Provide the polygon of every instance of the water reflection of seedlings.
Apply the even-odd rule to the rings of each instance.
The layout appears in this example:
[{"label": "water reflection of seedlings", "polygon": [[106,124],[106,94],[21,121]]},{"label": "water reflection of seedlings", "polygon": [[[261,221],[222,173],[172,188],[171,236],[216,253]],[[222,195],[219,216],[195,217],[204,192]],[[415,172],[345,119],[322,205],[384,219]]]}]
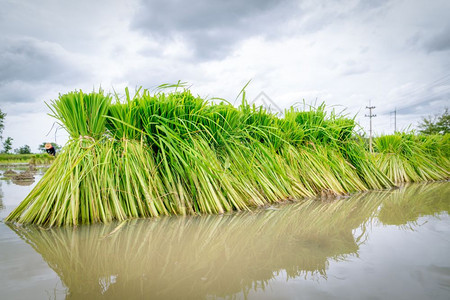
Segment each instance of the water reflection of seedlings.
[{"label": "water reflection of seedlings", "polygon": [[20,178],[22,179],[17,179],[13,178],[12,181],[15,185],[24,186],[28,186],[32,185],[35,181],[33,177],[33,179],[26,179]]},{"label": "water reflection of seedlings", "polygon": [[38,171],[35,167],[30,165],[28,168],[21,172],[17,172],[13,170],[9,169],[3,173],[3,179],[7,181],[8,182],[12,181],[14,184],[22,186],[28,186],[33,184],[35,180],[35,175]]},{"label": "water reflection of seedlings", "polygon": [[[187,298],[199,299],[208,296],[228,296],[242,291],[246,296],[251,289],[265,287],[279,272],[285,272],[289,278],[304,276],[325,276],[329,259],[344,259],[349,255],[356,255],[366,233],[366,228],[383,200],[389,192],[359,194],[348,199],[325,203],[315,200],[309,200],[275,210],[264,210],[248,213],[217,216],[187,217],[169,217],[151,220],[132,220],[117,224],[44,229],[36,226],[17,227],[7,224],[33,247],[59,276],[69,291],[68,297],[121,298]],[[356,240],[353,234],[356,228],[362,233]]]},{"label": "water reflection of seedlings", "polygon": [[413,184],[415,185],[405,186],[400,188],[391,193],[388,200],[384,202],[378,217],[383,224],[390,225],[406,225],[409,223],[415,223],[420,216],[431,215],[435,215],[444,212],[450,212],[450,184]]},{"label": "water reflection of seedlings", "polygon": [[34,183],[35,179],[34,175],[35,171],[29,169],[24,172],[22,172],[14,176],[12,176],[12,182],[17,185],[26,186],[28,186]]},{"label": "water reflection of seedlings", "polygon": [[1,179],[6,181],[9,182],[10,182],[13,177],[18,175],[19,173],[11,169],[9,169],[3,172],[3,177],[2,175]]},{"label": "water reflection of seedlings", "polygon": [[18,173],[10,169],[9,169],[3,173],[3,176],[6,177],[12,177],[18,175]]}]

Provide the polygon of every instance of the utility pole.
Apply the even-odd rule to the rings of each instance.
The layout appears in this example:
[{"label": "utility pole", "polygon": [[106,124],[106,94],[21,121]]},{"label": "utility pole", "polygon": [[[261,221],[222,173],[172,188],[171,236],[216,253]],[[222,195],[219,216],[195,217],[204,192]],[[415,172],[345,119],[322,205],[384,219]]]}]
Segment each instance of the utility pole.
[{"label": "utility pole", "polygon": [[369,142],[369,146],[371,154],[373,152],[372,139],[372,118],[377,116],[374,114],[372,114],[372,110],[375,109],[375,106],[371,106],[370,100],[369,102],[369,106],[366,106],[366,109],[369,109],[369,115],[366,114],[365,117],[369,117],[370,119]]},{"label": "utility pole", "polygon": [[394,133],[397,132],[396,127],[396,109],[395,107],[394,114]]},{"label": "utility pole", "polygon": [[[397,130],[396,129],[396,109],[395,107],[394,112],[393,110],[390,114],[390,120],[392,120],[391,118],[393,113],[394,115],[394,134]],[[390,126],[392,125],[390,122]]]}]

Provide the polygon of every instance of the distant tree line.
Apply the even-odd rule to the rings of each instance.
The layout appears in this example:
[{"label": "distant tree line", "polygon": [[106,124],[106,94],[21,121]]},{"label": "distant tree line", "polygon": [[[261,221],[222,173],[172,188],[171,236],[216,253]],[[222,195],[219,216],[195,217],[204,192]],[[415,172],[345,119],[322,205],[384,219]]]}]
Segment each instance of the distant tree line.
[{"label": "distant tree line", "polygon": [[436,115],[432,116],[424,117],[418,126],[420,133],[425,134],[445,134],[450,133],[450,117],[449,113],[448,108],[445,108],[444,112],[440,115]]}]

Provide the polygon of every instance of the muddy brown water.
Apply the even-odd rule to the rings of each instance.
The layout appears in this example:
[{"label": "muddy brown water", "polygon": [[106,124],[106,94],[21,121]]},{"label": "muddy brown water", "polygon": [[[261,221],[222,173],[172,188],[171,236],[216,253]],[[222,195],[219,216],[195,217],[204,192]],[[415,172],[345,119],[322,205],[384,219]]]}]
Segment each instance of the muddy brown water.
[{"label": "muddy brown water", "polygon": [[[450,299],[450,182],[425,184],[415,184],[393,190],[364,193],[333,201],[308,200],[248,212],[217,216],[171,217],[98,225],[46,229],[33,226],[17,226],[0,222],[0,299],[245,299]],[[3,179],[0,183],[0,220],[4,218],[26,196],[33,186],[20,186]],[[42,176],[42,172],[35,175],[37,182]]]}]

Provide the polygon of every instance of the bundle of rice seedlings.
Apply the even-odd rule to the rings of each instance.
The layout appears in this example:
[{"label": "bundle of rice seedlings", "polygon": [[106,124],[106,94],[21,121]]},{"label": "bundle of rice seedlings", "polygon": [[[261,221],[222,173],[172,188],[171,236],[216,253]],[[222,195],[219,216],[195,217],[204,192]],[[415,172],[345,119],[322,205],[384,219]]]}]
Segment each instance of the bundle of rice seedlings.
[{"label": "bundle of rice seedlings", "polygon": [[416,142],[421,148],[425,153],[427,157],[432,159],[434,161],[440,166],[448,171],[450,168],[450,134],[439,135],[437,134],[435,135],[420,135],[414,136]]},{"label": "bundle of rice seedlings", "polygon": [[[327,114],[324,104],[302,112],[293,106],[281,117],[263,108],[248,104],[244,94],[239,108],[223,101],[217,104],[192,95],[189,90],[176,90],[170,93],[159,92],[152,94],[147,90],[138,89],[132,96],[126,88],[124,100],[117,93],[114,98],[100,91],[86,94],[81,91],[61,95],[49,105],[53,115],[72,137],[40,182],[7,220],[23,223],[34,223],[51,226],[84,224],[167,215],[217,214],[248,209],[295,198],[338,195],[367,190],[389,188],[394,182],[439,179],[449,173],[442,168],[436,168],[432,160],[439,152],[406,146],[394,159],[385,153],[376,160],[364,149],[364,143],[356,137],[354,120],[333,112]],[[383,146],[383,140],[378,139],[379,153],[391,152],[390,144]]]},{"label": "bundle of rice seedlings", "polygon": [[110,96],[104,96],[102,92],[86,94],[80,91],[60,96],[57,101],[53,101],[50,105],[53,114],[72,137],[40,181],[19,206],[8,216],[7,220],[12,220],[22,223],[32,223],[50,225],[59,225],[85,223],[108,222],[114,219],[121,219],[125,217],[119,208],[120,203],[102,197],[100,182],[107,174],[101,173],[100,165],[111,163],[105,160],[105,156],[113,144],[104,137],[106,116],[110,100]]},{"label": "bundle of rice seedlings", "polygon": [[377,153],[376,158],[378,168],[392,180],[396,183],[407,182],[414,182],[436,180],[441,180],[449,177],[450,173],[444,164],[443,166],[436,162],[446,160],[437,152],[432,152],[428,150],[422,141],[412,134],[396,133],[398,134],[377,137],[374,142]]}]

